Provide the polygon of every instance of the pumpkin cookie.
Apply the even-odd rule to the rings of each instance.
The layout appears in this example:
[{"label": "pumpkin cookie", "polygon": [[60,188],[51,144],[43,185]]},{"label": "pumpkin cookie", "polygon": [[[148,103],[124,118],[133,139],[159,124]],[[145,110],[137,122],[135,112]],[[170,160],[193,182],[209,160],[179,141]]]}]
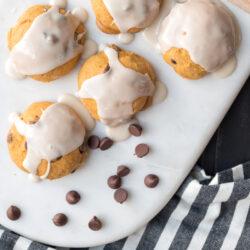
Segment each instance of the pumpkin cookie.
[{"label": "pumpkin cookie", "polygon": [[[155,78],[155,74],[149,62],[135,53],[120,49],[120,48],[114,45],[111,45],[102,52],[89,58],[84,64],[81,69],[78,76],[78,89],[83,103],[93,117],[95,119],[109,125],[114,126],[124,122],[128,120],[139,111],[144,110],[150,106],[152,102],[152,97],[154,90]],[[90,92],[93,85],[93,91],[98,90],[101,96],[94,98],[86,98],[81,96],[85,91],[89,93],[89,89],[85,89],[85,87],[90,88]],[[131,108],[131,112],[126,114],[126,111]],[[98,97],[100,102],[98,107]],[[99,80],[102,76],[104,79]],[[96,96],[94,92],[92,96]],[[90,87],[86,86],[87,83]],[[133,95],[132,100],[131,95]]]},{"label": "pumpkin cookie", "polygon": [[227,10],[227,9],[218,5],[212,1],[198,0],[189,0],[182,3],[176,3],[168,16],[163,20],[158,34],[158,38],[164,60],[180,75],[184,78],[193,79],[198,79],[211,72],[215,72],[223,66],[235,52],[237,40],[236,29],[232,16]]},{"label": "pumpkin cookie", "polygon": [[[71,173],[80,167],[83,162],[86,155],[84,144],[85,129],[83,123],[75,112],[65,104],[46,102],[39,102],[31,104],[28,108],[20,117],[15,117],[13,124],[8,134],[7,140],[10,156],[13,162],[21,169],[26,172],[43,178],[47,178],[51,180],[58,179]],[[45,158],[51,158],[54,154],[55,159],[45,160]],[[67,145],[60,145],[67,140],[68,138]],[[79,138],[74,141],[70,141],[75,138]],[[64,155],[60,155],[64,152],[68,152]],[[62,123],[62,118],[66,123]],[[39,148],[38,152],[35,150]]]},{"label": "pumpkin cookie", "polygon": [[110,34],[117,34],[121,32],[123,33],[127,32],[132,33],[136,33],[149,26],[157,16],[159,12],[160,4],[162,0],[141,0],[132,2],[127,0],[91,0],[92,4],[96,17],[96,23],[98,27],[102,32]]},{"label": "pumpkin cookie", "polygon": [[[18,66],[24,64],[24,58],[20,52],[24,45],[20,46],[19,42],[23,42],[23,38],[27,40],[25,46],[27,45],[27,42],[33,46],[36,42],[37,47],[42,49],[40,53],[38,48],[37,50],[39,54],[36,62],[28,61],[31,64],[33,64],[33,69],[37,66],[39,72],[39,63],[41,66],[41,70],[46,70],[49,66],[50,69],[49,63],[52,65],[60,65],[53,68],[48,70],[48,72],[37,74],[27,74],[20,72],[24,75],[34,79],[35,80],[43,82],[49,82],[57,79],[69,73],[75,66],[79,59],[84,43],[84,35],[86,31],[83,25],[77,22],[75,17],[67,12],[63,9],[55,10],[55,8],[48,5],[37,5],[27,9],[18,20],[16,25],[9,30],[7,40],[8,38],[8,47],[11,52],[15,50],[15,46],[19,44],[20,48],[16,54],[15,63],[19,62]],[[59,51],[63,51],[62,55],[58,54],[52,57],[63,61],[62,66],[58,62],[54,64],[50,60],[39,62],[39,56],[44,55],[44,51],[55,51],[55,47]],[[28,36],[34,24],[35,26],[41,28],[37,31],[32,30],[36,37],[41,37],[40,40],[35,38],[29,37]],[[70,30],[75,25],[76,27],[73,31],[69,31],[69,34],[72,34],[72,37],[63,37],[65,27],[69,27]],[[50,17],[46,18],[44,15],[50,11],[52,12],[52,9],[54,9]],[[48,26],[49,20],[52,16],[54,18],[52,24]],[[61,43],[66,43],[64,52],[61,47]],[[32,69],[27,68],[22,72],[27,72],[31,73]],[[40,19],[43,15],[43,19],[38,20],[38,16]],[[74,51],[78,45],[77,52]],[[56,36],[59,33],[61,37]],[[41,25],[45,25],[42,28]],[[71,58],[72,54],[74,58]],[[28,65],[27,60],[26,63]]]}]

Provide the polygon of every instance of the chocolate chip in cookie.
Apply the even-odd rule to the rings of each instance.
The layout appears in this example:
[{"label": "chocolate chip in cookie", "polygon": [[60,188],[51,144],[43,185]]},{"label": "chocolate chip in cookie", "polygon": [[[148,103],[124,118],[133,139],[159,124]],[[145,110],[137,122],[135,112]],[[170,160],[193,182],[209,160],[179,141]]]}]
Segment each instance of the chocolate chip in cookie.
[{"label": "chocolate chip in cookie", "polygon": [[13,142],[13,134],[11,133],[9,133],[7,137],[7,143],[9,144]]}]

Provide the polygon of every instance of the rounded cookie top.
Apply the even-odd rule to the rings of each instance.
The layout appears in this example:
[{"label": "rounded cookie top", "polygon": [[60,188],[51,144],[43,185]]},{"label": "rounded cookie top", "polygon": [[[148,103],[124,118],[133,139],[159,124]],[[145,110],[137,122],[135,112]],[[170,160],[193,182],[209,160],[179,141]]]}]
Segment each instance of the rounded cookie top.
[{"label": "rounded cookie top", "polygon": [[220,68],[231,56],[236,50],[237,37],[235,24],[231,15],[225,8],[211,1],[197,0],[190,0],[183,3],[176,3],[168,16],[163,21],[159,30],[158,40],[165,60],[183,77],[196,79],[201,77],[207,72],[213,72]]},{"label": "rounded cookie top", "polygon": [[[72,152],[58,157],[50,162],[50,170],[48,174],[47,178],[51,180],[63,177],[71,173],[78,168],[79,168],[81,163],[83,163],[86,153],[85,147],[81,145]],[[7,137],[7,141],[10,155],[13,162],[21,169],[26,172],[29,172],[23,165],[26,158],[28,149],[27,138],[19,133],[17,128],[14,124],[10,130]],[[22,121],[29,125],[35,124],[41,119],[43,112],[54,104],[50,102],[37,102],[39,103],[34,103],[28,107],[28,108],[20,117]],[[43,159],[37,168],[37,176],[45,176],[48,166],[48,162]]]},{"label": "rounded cookie top", "polygon": [[[118,58],[120,63],[126,68],[127,68],[144,75],[148,75],[152,82],[155,83],[155,74],[149,62],[142,57],[132,52],[127,51],[121,49],[115,45],[110,45],[111,48],[115,50],[118,54]],[[80,71],[78,77],[78,89],[81,90],[82,86],[86,80],[90,79],[94,77],[105,73],[110,70],[109,61],[108,57],[104,52],[100,52],[100,53],[91,57],[85,62]],[[151,105],[152,100],[152,96],[141,96],[133,102],[133,114],[137,113],[138,111],[143,110],[147,108]],[[100,117],[98,114],[97,102],[93,99],[87,98],[82,98],[82,102],[89,111],[93,117],[95,119],[100,121]],[[110,72],[112,73],[112,68]]]},{"label": "rounded cookie top", "polygon": [[126,32],[135,33],[140,31],[144,28],[150,25],[157,15],[158,15],[159,11],[160,4],[162,0],[143,0],[133,1],[125,0],[127,1],[107,0],[91,0],[92,4],[96,17],[96,23],[98,27],[102,32],[110,34],[117,34],[121,32]]},{"label": "rounded cookie top", "polygon": [[[18,20],[15,26],[9,30],[7,39],[8,43],[9,50],[12,51],[15,46],[21,41],[26,33],[30,28],[36,18],[43,14],[47,12],[52,8],[48,5],[37,5],[27,9],[23,14]],[[43,74],[33,75],[28,76],[38,81],[45,82],[49,82],[57,79],[67,74],[73,69],[77,62],[81,54],[79,54],[65,63],[48,72]],[[77,28],[75,32],[75,41],[77,38],[77,34],[81,34],[86,32],[84,27],[81,23]],[[84,36],[79,40],[80,45],[84,45]],[[64,9],[60,9],[59,12],[64,15],[67,13]]]}]

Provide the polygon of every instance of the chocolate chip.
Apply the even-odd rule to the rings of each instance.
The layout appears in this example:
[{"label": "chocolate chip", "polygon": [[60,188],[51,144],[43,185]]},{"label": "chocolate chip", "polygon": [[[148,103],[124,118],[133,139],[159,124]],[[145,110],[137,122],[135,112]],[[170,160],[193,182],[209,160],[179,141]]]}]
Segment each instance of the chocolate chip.
[{"label": "chocolate chip", "polygon": [[170,59],[173,64],[177,64],[177,62],[173,59],[172,58]]},{"label": "chocolate chip", "polygon": [[75,204],[79,202],[81,198],[80,194],[76,191],[72,190],[73,191],[69,191],[66,196],[66,201],[70,204]]},{"label": "chocolate chip", "polygon": [[102,222],[95,216],[89,221],[88,225],[91,230],[96,231],[100,230],[102,227]]},{"label": "chocolate chip", "polygon": [[129,127],[129,132],[133,135],[137,137],[141,136],[142,132],[142,127],[140,125],[136,124],[131,124]]},{"label": "chocolate chip", "polygon": [[15,206],[10,206],[7,211],[7,216],[9,219],[14,221],[19,219],[21,215],[21,212],[19,208]]},{"label": "chocolate chip", "polygon": [[38,121],[29,121],[29,124],[32,125],[36,123]]},{"label": "chocolate chip", "polygon": [[149,153],[149,148],[147,144],[140,144],[136,146],[135,151],[135,155],[136,155],[140,158],[144,157],[145,156]]},{"label": "chocolate chip", "polygon": [[117,176],[122,177],[126,176],[130,173],[130,169],[126,166],[119,166],[117,169]]},{"label": "chocolate chip", "polygon": [[110,138],[106,137],[102,139],[100,143],[100,149],[103,151],[109,149],[113,144],[113,142]]},{"label": "chocolate chip", "polygon": [[110,44],[112,45],[109,45],[109,47],[117,51],[117,52],[121,52],[123,50],[121,48],[114,44]]},{"label": "chocolate chip", "polygon": [[110,176],[107,181],[108,186],[113,189],[116,189],[121,187],[121,178],[119,176],[115,175],[111,176]]},{"label": "chocolate chip", "polygon": [[109,71],[110,69],[109,63],[105,68],[103,73],[105,73]]},{"label": "chocolate chip", "polygon": [[83,154],[85,149],[85,143],[83,141],[83,143],[79,148],[80,153]]},{"label": "chocolate chip", "polygon": [[127,200],[128,196],[128,192],[124,189],[119,189],[117,190],[116,190],[114,194],[114,198],[117,202],[121,203],[121,204]]},{"label": "chocolate chip", "polygon": [[27,141],[26,140],[24,146],[26,151],[28,148]]},{"label": "chocolate chip", "polygon": [[77,169],[76,169],[72,171],[71,174],[75,173]]},{"label": "chocolate chip", "polygon": [[9,144],[13,142],[13,134],[11,133],[9,133],[7,137],[7,143]]},{"label": "chocolate chip", "polygon": [[66,215],[62,213],[59,213],[55,215],[53,219],[53,221],[56,226],[64,226],[68,221],[68,219]]},{"label": "chocolate chip", "polygon": [[88,147],[92,149],[96,149],[98,148],[100,144],[100,140],[98,136],[93,135],[89,137],[88,142]]},{"label": "chocolate chip", "polygon": [[159,177],[153,174],[150,174],[146,176],[144,180],[145,185],[150,188],[153,188],[157,186],[159,182]]},{"label": "chocolate chip", "polygon": [[103,21],[102,23],[100,20],[96,20],[97,24],[103,27],[104,27]]}]

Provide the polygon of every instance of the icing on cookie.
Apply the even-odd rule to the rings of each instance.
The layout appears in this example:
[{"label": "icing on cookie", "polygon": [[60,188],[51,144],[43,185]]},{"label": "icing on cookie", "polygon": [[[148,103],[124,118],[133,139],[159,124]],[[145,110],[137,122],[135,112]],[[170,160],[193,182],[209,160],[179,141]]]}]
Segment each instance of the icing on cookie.
[{"label": "icing on cookie", "polygon": [[37,175],[37,169],[43,159],[48,162],[46,173],[40,178],[43,179],[49,175],[51,161],[57,159],[58,157],[66,155],[72,152],[83,143],[85,135],[85,129],[83,124],[76,112],[66,105],[59,102],[48,107],[43,113],[38,121],[34,124],[26,124],[17,113],[10,114],[10,120],[15,126],[19,133],[26,138],[27,146],[27,154],[25,159],[23,162],[23,167],[30,172],[32,179]]},{"label": "icing on cookie", "polygon": [[55,6],[59,7],[57,8],[63,8],[64,10],[67,6],[67,0],[50,0],[50,5]]},{"label": "icing on cookie", "polygon": [[80,35],[76,41],[75,38],[75,32],[80,23],[78,19],[69,12],[65,15],[60,14],[58,7],[53,7],[46,12],[36,18],[29,29],[19,43],[18,42],[11,52],[6,71],[10,76],[21,79],[21,76],[44,74],[64,64],[79,54],[83,52],[83,46],[79,42],[83,34]]},{"label": "icing on cookie", "polygon": [[112,127],[127,123],[131,120],[133,113],[133,102],[140,97],[153,95],[155,89],[154,84],[148,75],[145,75],[123,66],[118,59],[118,52],[111,48],[105,47],[104,51],[109,61],[109,68],[107,72],[93,77],[84,81],[78,95],[82,98],[88,98],[93,99],[96,101],[98,109],[98,114],[102,122],[106,125]]},{"label": "icing on cookie", "polygon": [[79,98],[73,95],[69,94],[64,94],[60,96],[59,95],[58,101],[59,103],[63,103],[67,105],[75,111],[79,116],[83,122],[85,126],[86,130],[93,130],[95,127],[96,123],[89,112],[82,103]]},{"label": "icing on cookie", "polygon": [[131,133],[129,131],[129,126],[132,124],[138,124],[138,121],[135,119],[132,120],[127,123],[121,125],[116,127],[112,127],[106,126],[105,131],[107,136],[114,141],[123,141],[128,139],[131,135]]},{"label": "icing on cookie", "polygon": [[159,12],[160,4],[158,0],[135,0],[137,1],[131,0],[103,0],[106,7],[113,18],[114,22],[122,33],[126,33],[130,28],[144,28],[150,25],[153,21]]},{"label": "icing on cookie", "polygon": [[80,7],[76,7],[78,8],[73,9],[72,14],[77,18],[83,23],[86,23],[88,19],[88,13],[86,9]]},{"label": "icing on cookie", "polygon": [[135,36],[134,34],[130,33],[119,33],[117,37],[119,42],[123,44],[128,44],[132,42],[134,40]]},{"label": "icing on cookie", "polygon": [[92,39],[88,39],[85,41],[84,48],[82,55],[82,59],[86,60],[87,59],[91,56],[97,53],[98,51],[98,46],[95,41],[91,40]]},{"label": "icing on cookie", "polygon": [[165,52],[173,47],[182,48],[186,49],[190,54],[192,61],[200,65],[208,72],[213,72],[220,68],[232,55],[236,48],[236,30],[232,18],[225,8],[222,8],[212,1],[198,0],[190,0],[183,3],[176,3],[168,16],[163,21],[160,28],[158,37],[162,52]]},{"label": "icing on cookie", "polygon": [[155,90],[152,100],[152,105],[156,105],[159,104],[165,100],[167,96],[168,92],[166,85],[160,81],[156,81],[155,86]]}]

